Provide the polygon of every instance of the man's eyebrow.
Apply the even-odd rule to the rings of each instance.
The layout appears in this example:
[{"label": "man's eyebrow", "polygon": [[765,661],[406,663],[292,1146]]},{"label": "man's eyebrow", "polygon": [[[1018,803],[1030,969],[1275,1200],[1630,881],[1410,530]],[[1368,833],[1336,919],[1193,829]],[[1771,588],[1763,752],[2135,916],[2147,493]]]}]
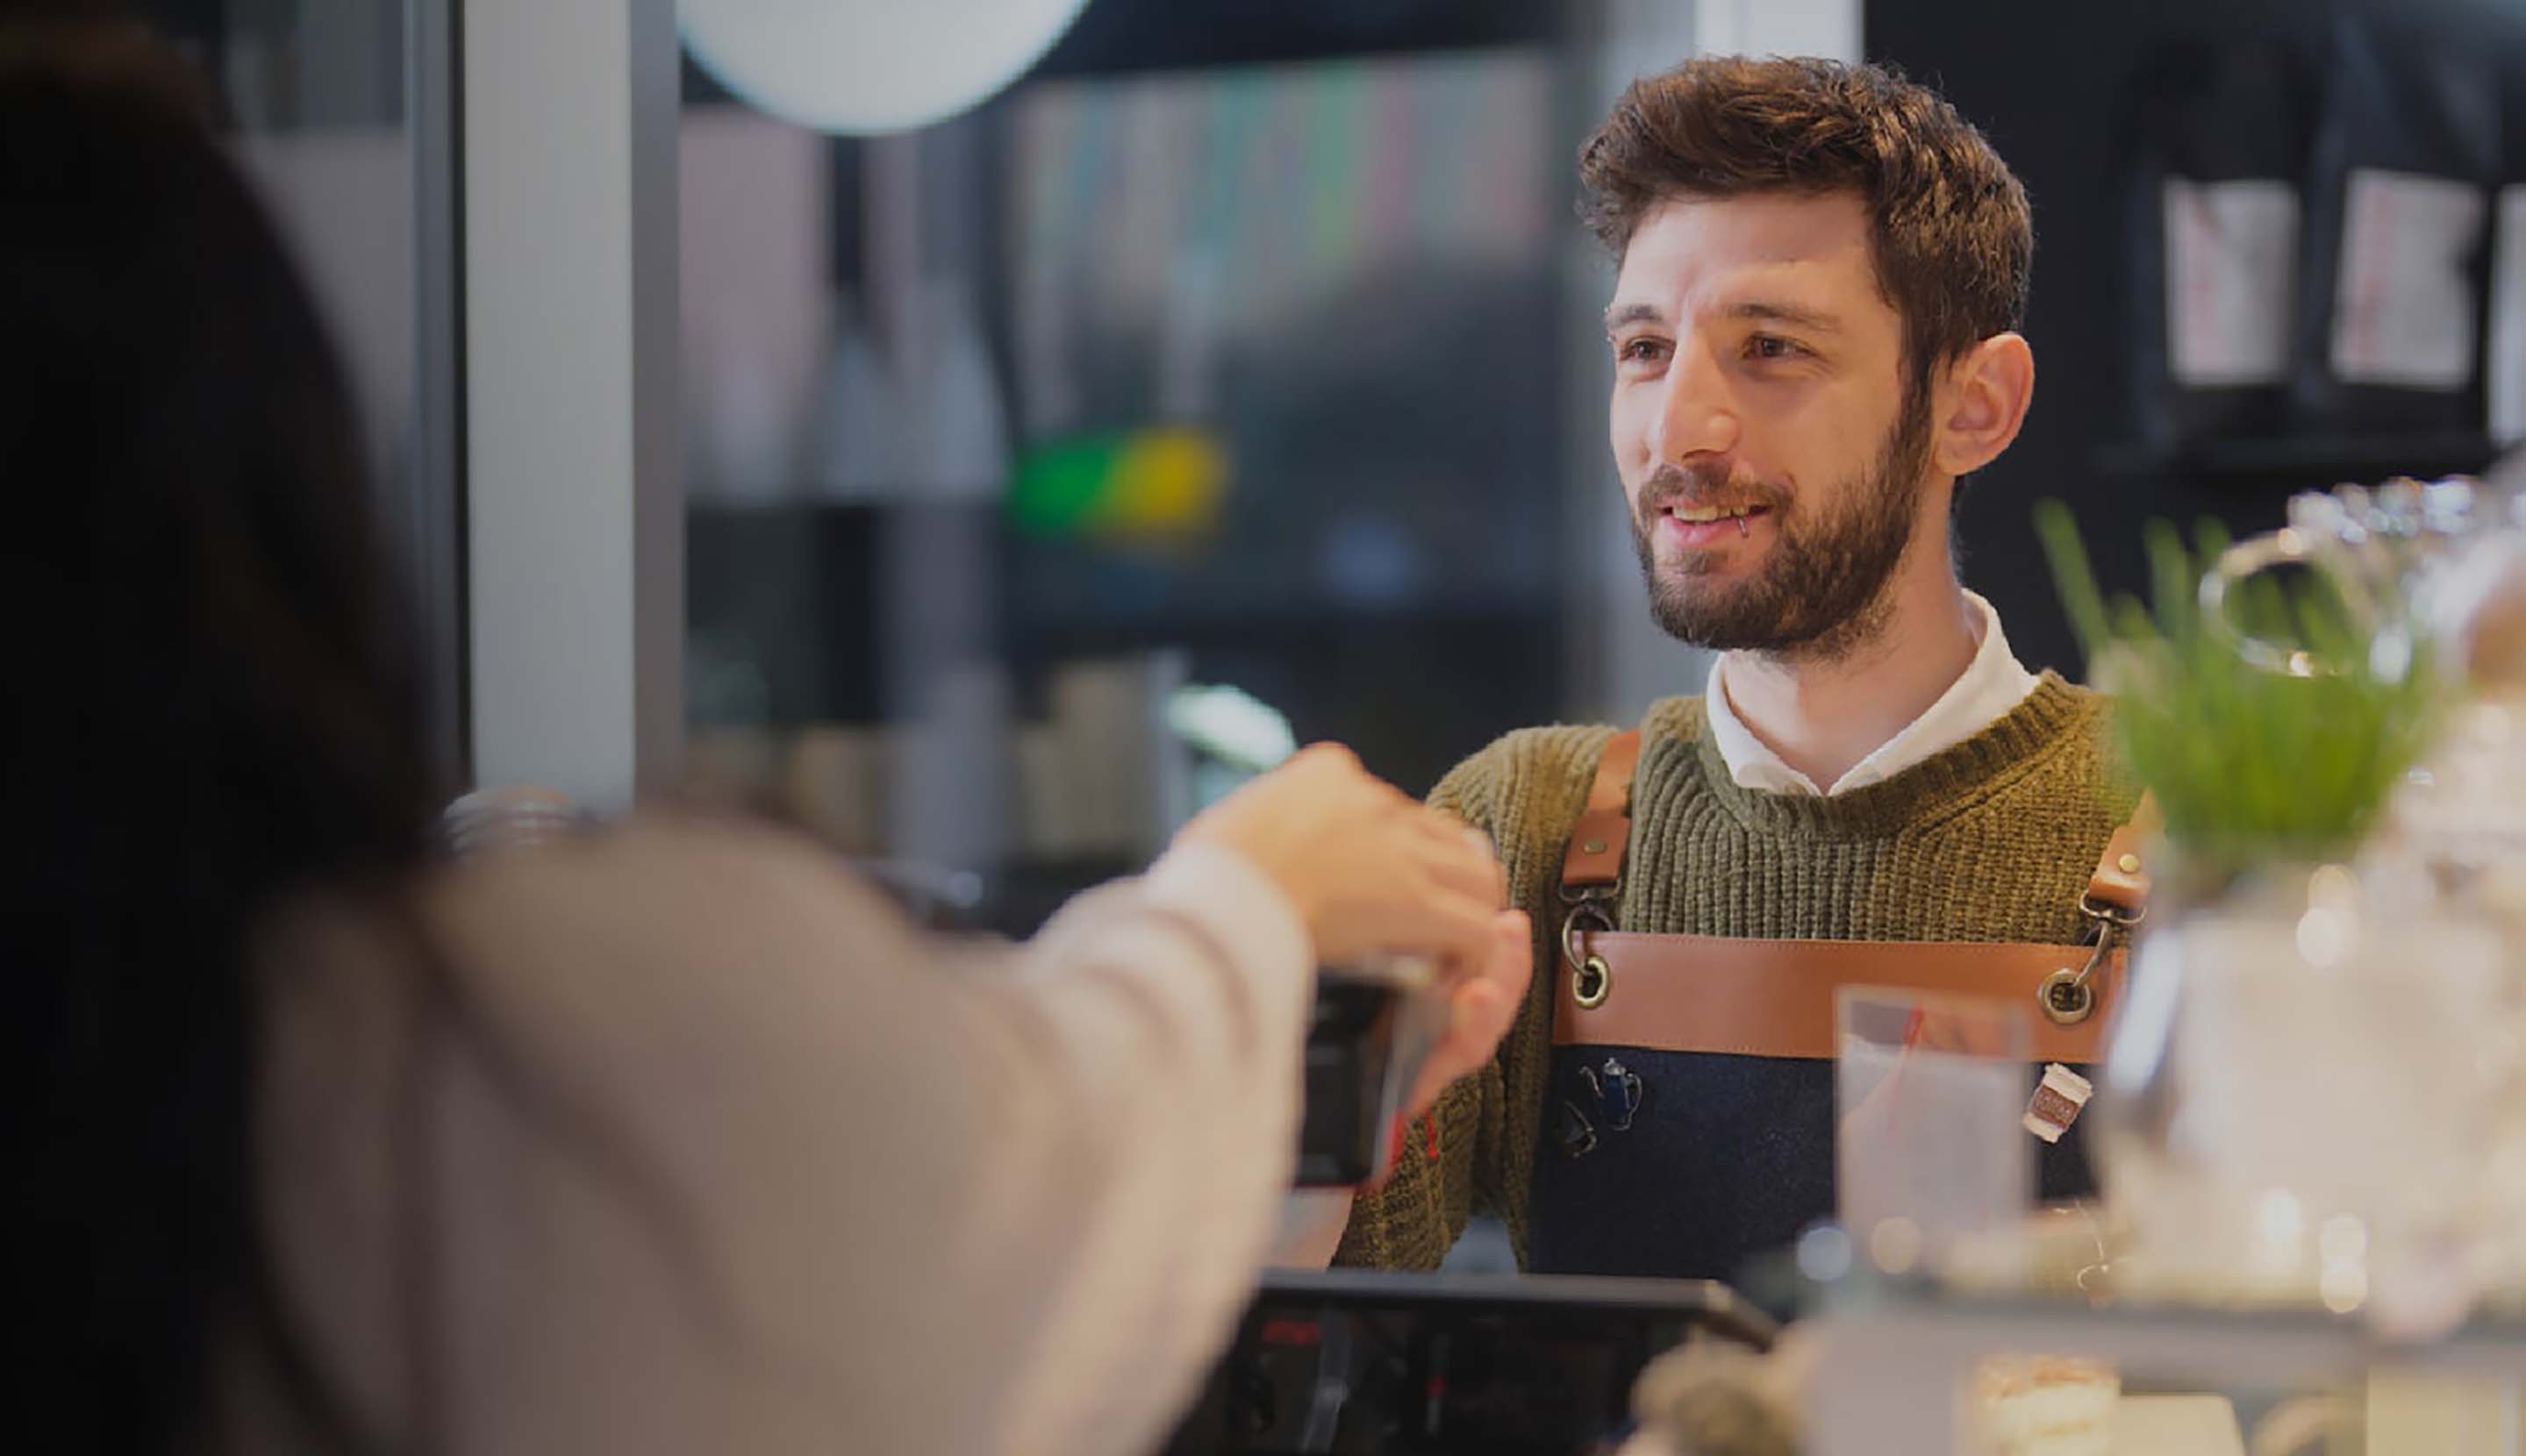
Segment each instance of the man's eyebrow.
[{"label": "man's eyebrow", "polygon": [[1818,332],[1840,332],[1841,323],[1831,314],[1787,303],[1759,299],[1741,302],[1725,311],[1729,317],[1745,321],[1782,324]]},{"label": "man's eyebrow", "polygon": [[[1840,321],[1828,313],[1779,301],[1755,299],[1733,304],[1723,312],[1726,317],[1742,321],[1780,324],[1818,332],[1841,332]],[[1664,315],[1657,306],[1643,301],[1610,306],[1604,316],[1605,327],[1610,331],[1635,323],[1663,323]]]}]

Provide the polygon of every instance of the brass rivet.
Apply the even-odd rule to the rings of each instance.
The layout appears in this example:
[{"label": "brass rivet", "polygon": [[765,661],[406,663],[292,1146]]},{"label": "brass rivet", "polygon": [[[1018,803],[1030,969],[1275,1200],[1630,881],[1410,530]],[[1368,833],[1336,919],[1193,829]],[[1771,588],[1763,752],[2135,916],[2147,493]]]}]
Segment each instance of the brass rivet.
[{"label": "brass rivet", "polygon": [[2096,997],[2093,989],[2081,981],[2079,974],[2064,968],[2054,972],[2043,981],[2038,990],[2039,1005],[2048,1019],[2056,1025],[2066,1027],[2085,1021],[2094,1010]]},{"label": "brass rivet", "polygon": [[2141,871],[2142,863],[2140,857],[2135,854],[2124,854],[2119,859],[2117,863],[2119,871],[2126,874],[2137,874]]},{"label": "brass rivet", "polygon": [[1606,847],[1605,841],[1592,839],[1582,844],[1583,852],[1591,855],[1603,853]]}]

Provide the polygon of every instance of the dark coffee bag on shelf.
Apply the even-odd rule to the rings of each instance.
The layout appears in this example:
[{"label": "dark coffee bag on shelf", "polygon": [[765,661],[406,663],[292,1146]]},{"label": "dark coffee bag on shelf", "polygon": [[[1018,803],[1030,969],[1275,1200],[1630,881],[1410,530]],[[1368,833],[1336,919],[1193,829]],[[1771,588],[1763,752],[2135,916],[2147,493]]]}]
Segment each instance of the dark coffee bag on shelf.
[{"label": "dark coffee bag on shelf", "polygon": [[2485,426],[2482,334],[2492,194],[2499,177],[2501,123],[2494,65],[2487,57],[2371,21],[2345,15],[2336,25],[2308,192],[2306,266],[2299,282],[2294,410],[2304,431],[2337,434],[2477,431]]},{"label": "dark coffee bag on shelf", "polygon": [[2270,436],[2284,427],[2294,335],[2295,283],[2316,86],[2305,53],[2279,41],[2221,44],[2186,40],[2146,56],[2125,91],[2127,117],[2116,132],[2128,147],[2121,170],[2128,308],[2124,346],[2135,434],[2164,449],[2206,439]]}]

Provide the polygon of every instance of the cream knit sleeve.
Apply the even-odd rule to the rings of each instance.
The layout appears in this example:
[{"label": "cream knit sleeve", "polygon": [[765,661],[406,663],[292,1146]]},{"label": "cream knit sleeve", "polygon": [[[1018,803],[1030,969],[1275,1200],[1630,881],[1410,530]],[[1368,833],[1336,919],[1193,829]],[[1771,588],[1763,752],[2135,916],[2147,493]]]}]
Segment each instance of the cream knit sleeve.
[{"label": "cream knit sleeve", "polygon": [[[472,1001],[447,1077],[434,1131],[433,1311],[371,1329],[377,1345],[415,1328],[434,1330],[437,1420],[452,1449],[640,1452],[1140,1452],[1155,1447],[1227,1339],[1256,1278],[1294,1161],[1300,1056],[1314,965],[1303,926],[1261,873],[1215,845],[1175,850],[1143,878],[1089,893],[1025,946],[951,945],[918,932],[819,853],[761,831],[637,827],[589,847],[463,869],[432,898],[430,920]],[[320,1253],[295,1281],[320,1311],[332,1285]],[[380,1371],[406,1368],[399,1351],[357,1351]],[[526,1070],[522,1079],[481,1074],[493,1060]]]}]

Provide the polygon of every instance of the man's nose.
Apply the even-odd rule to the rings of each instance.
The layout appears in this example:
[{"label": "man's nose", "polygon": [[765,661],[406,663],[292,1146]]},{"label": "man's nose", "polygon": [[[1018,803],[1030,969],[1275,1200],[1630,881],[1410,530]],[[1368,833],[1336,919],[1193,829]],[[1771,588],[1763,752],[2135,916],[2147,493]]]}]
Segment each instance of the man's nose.
[{"label": "man's nose", "polygon": [[1665,377],[1649,444],[1661,463],[1684,465],[1698,457],[1727,453],[1739,442],[1740,424],[1726,378],[1708,349],[1692,340],[1681,341]]}]

